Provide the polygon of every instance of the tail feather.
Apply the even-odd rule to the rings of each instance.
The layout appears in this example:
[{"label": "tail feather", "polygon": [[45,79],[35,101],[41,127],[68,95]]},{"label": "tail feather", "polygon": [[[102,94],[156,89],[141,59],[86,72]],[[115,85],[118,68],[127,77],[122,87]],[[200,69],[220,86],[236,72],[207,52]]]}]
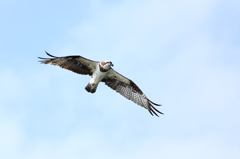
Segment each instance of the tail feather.
[{"label": "tail feather", "polygon": [[90,93],[95,93],[98,85],[94,84],[91,84],[89,82],[85,88],[86,91]]}]

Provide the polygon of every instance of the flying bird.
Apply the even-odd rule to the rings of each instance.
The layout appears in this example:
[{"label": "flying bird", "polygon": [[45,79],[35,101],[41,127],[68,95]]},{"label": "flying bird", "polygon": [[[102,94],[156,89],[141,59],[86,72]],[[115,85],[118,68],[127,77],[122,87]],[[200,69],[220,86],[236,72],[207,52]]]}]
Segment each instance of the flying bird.
[{"label": "flying bird", "polygon": [[49,64],[62,67],[63,68],[74,72],[79,74],[86,75],[90,75],[91,77],[90,81],[85,88],[86,91],[90,93],[95,93],[99,83],[103,82],[108,86],[126,98],[147,109],[150,113],[150,114],[154,116],[154,115],[158,116],[158,114],[156,113],[163,114],[163,113],[156,109],[154,106],[162,106],[160,105],[155,103],[148,99],[147,97],[135,83],[131,80],[125,77],[117,72],[112,68],[113,64],[111,61],[93,61],[88,59],[81,56],[70,56],[58,57],[51,55],[47,52],[45,53],[51,58],[45,58],[37,57],[41,59],[41,61],[40,62],[44,64]]}]

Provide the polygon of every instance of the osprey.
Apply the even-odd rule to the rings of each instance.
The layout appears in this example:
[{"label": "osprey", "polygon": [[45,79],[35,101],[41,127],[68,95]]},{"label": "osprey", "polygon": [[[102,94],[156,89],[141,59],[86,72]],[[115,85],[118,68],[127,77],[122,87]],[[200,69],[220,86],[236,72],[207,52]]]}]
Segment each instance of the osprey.
[{"label": "osprey", "polygon": [[91,77],[90,81],[85,88],[87,92],[94,93],[95,93],[99,83],[103,82],[108,86],[122,95],[126,98],[145,108],[149,111],[151,115],[155,115],[157,116],[159,115],[156,113],[163,114],[163,113],[156,109],[153,105],[158,106],[162,106],[160,105],[155,103],[148,99],[146,96],[136,84],[131,80],[125,77],[114,70],[111,66],[113,66],[112,62],[110,61],[101,61],[103,62],[93,61],[88,59],[81,56],[72,56],[58,57],[51,55],[50,54],[46,52],[47,55],[51,57],[52,58],[44,58],[38,57],[43,60],[39,61],[44,64],[49,64],[62,67],[63,68],[74,72],[79,74],[86,75],[90,75]]}]

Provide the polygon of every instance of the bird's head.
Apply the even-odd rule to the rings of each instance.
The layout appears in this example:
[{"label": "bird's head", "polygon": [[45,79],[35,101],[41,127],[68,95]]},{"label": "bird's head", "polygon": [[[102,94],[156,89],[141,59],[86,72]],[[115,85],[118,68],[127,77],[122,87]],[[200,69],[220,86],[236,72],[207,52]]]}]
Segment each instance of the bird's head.
[{"label": "bird's head", "polygon": [[107,65],[114,66],[112,62],[110,61],[105,61]]},{"label": "bird's head", "polygon": [[105,70],[108,70],[112,67],[110,66],[114,66],[111,61],[102,61],[104,62],[100,62],[100,66]]}]

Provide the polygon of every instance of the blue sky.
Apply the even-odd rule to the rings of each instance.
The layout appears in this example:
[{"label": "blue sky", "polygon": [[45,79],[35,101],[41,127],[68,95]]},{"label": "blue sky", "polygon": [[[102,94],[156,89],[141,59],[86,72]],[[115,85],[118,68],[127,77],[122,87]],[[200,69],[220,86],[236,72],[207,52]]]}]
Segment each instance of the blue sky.
[{"label": "blue sky", "polygon": [[[240,128],[239,124],[240,118],[240,82],[240,2],[229,0],[199,0],[195,1],[185,0],[173,1],[159,0],[120,0],[112,2],[108,0],[76,1],[53,1],[1,0],[0,5],[0,17],[1,21],[0,38],[0,52],[1,56],[0,81],[0,158],[13,159],[48,159],[57,158],[61,159],[96,158],[121,158],[128,159],[136,158],[143,159],[148,158],[157,159],[161,158],[170,159],[182,158],[187,159],[210,159],[240,158]],[[159,118],[151,116],[148,111],[140,107],[116,93],[102,83],[95,94],[88,94],[84,88],[91,77],[76,74],[58,67],[39,64],[37,57],[46,57],[44,50],[56,56],[78,55],[95,60],[111,60],[114,64],[114,69],[135,82],[151,100],[162,105],[159,110],[166,113]]]}]

